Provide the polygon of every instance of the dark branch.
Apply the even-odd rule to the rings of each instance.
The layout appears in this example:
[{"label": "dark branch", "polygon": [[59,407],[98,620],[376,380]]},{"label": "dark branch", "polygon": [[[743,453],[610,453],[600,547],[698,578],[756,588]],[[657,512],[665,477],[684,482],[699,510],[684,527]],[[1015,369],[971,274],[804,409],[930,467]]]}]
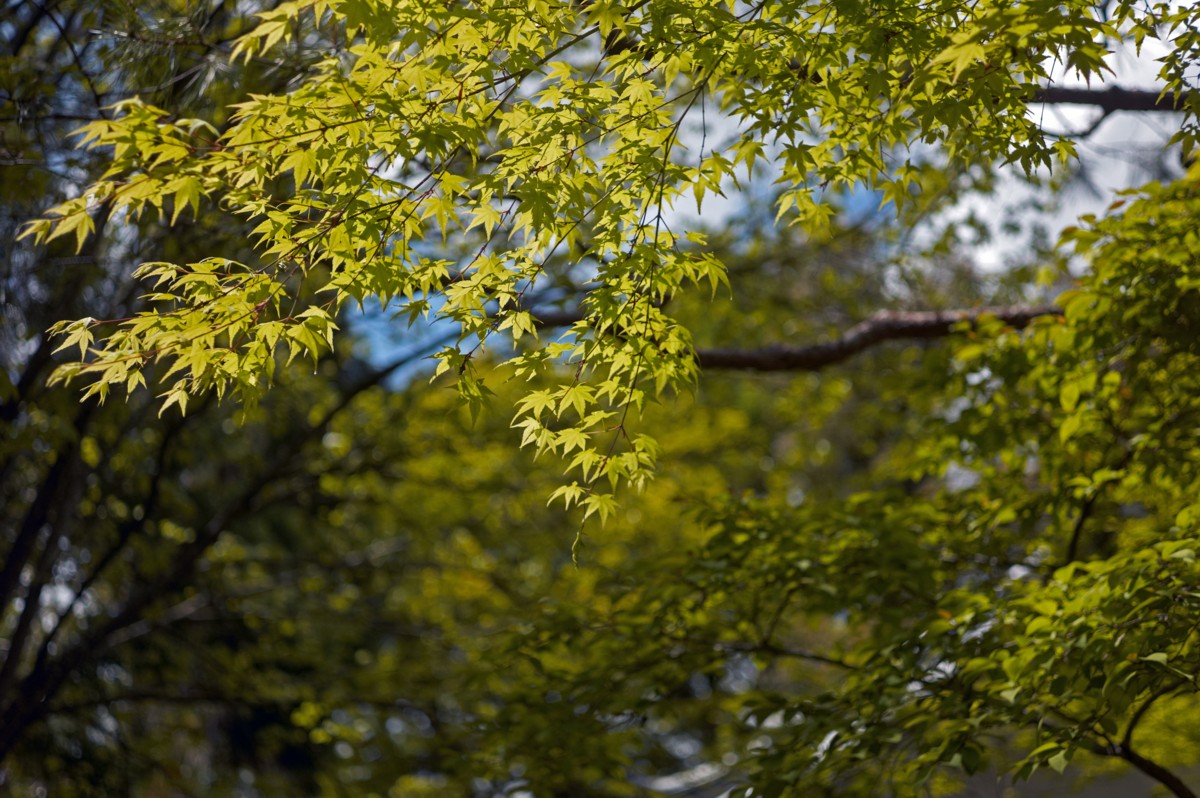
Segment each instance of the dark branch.
[{"label": "dark branch", "polygon": [[1182,683],[1173,683],[1160,688],[1150,695],[1136,710],[1128,722],[1121,744],[1123,749],[1129,750],[1132,745],[1132,738],[1135,730],[1145,715],[1157,701],[1169,695],[1179,688]]},{"label": "dark branch", "polygon": [[778,645],[764,641],[756,643],[751,642],[741,643],[720,643],[714,644],[714,648],[725,651],[747,653],[759,653],[802,660],[819,664],[831,666],[850,671],[857,671],[858,667],[838,658],[817,653]]},{"label": "dark branch", "polygon": [[[780,371],[815,371],[844,361],[878,344],[896,340],[936,339],[949,336],[957,325],[964,323],[975,324],[982,316],[989,316],[1016,328],[1022,328],[1038,317],[1062,314],[1061,308],[1050,305],[1035,306],[1004,306],[938,311],[881,311],[852,327],[843,335],[835,340],[796,347],[777,345],[756,349],[717,348],[697,350],[696,355],[702,368],[767,372]],[[533,311],[540,326],[545,328],[569,326],[585,318],[579,310],[561,310]]]},{"label": "dark branch", "polygon": [[1082,536],[1082,531],[1094,508],[1099,493],[1092,493],[1084,502],[1081,507],[1072,531],[1071,537],[1068,544],[1065,561],[1069,564],[1077,560],[1078,554],[1078,549]]},{"label": "dark branch", "polygon": [[725,348],[698,350],[697,355],[701,368],[746,370],[763,372],[782,371],[813,371],[842,362],[877,344],[895,340],[935,339],[948,336],[960,323],[974,323],[984,316],[990,316],[1014,327],[1022,328],[1038,317],[1061,314],[1061,310],[1054,306],[1011,306],[945,311],[883,311],[849,329],[843,336],[832,341],[796,347],[778,345],[756,350],[730,349]]},{"label": "dark branch", "polygon": [[1161,784],[1177,798],[1197,798],[1197,794],[1176,774],[1158,763],[1143,756],[1135,751],[1127,745],[1118,744],[1100,748],[1099,753],[1121,758],[1143,773]]},{"label": "dark branch", "polygon": [[1106,89],[1072,88],[1049,86],[1038,89],[1030,102],[1036,103],[1088,105],[1102,109],[1106,115],[1119,111],[1142,112],[1165,112],[1182,111],[1194,97],[1192,93],[1162,92],[1151,90],[1131,90],[1114,86]]}]

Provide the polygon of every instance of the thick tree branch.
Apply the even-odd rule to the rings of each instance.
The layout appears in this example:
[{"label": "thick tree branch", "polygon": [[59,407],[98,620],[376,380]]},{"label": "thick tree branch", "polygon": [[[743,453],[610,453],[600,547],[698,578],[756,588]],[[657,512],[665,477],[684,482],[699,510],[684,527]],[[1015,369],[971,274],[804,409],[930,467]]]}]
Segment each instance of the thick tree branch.
[{"label": "thick tree branch", "polygon": [[1183,779],[1158,763],[1143,756],[1124,743],[1097,747],[1096,752],[1104,755],[1117,757],[1124,760],[1143,773],[1161,784],[1172,794],[1178,798],[1198,798],[1197,793],[1191,789]]},{"label": "thick tree branch", "polygon": [[1061,310],[1054,306],[1035,306],[984,307],[976,309],[937,311],[882,311],[849,329],[843,336],[831,341],[795,347],[778,345],[754,350],[724,348],[698,350],[697,355],[701,367],[707,369],[728,369],[766,372],[781,371],[813,371],[842,362],[880,343],[896,340],[933,339],[948,336],[956,325],[966,322],[973,323],[983,316],[990,316],[1014,327],[1022,328],[1038,317],[1060,314]]},{"label": "thick tree branch", "polygon": [[[1025,306],[1017,305],[934,311],[880,311],[834,340],[799,346],[774,345],[756,349],[726,348],[697,349],[696,355],[701,367],[708,369],[759,371],[815,371],[844,361],[876,345],[890,341],[947,338],[960,323],[974,323],[984,316],[990,316],[1016,328],[1022,328],[1038,317],[1061,314],[1061,309],[1052,305]],[[545,328],[570,326],[584,317],[578,310],[552,310],[541,312],[534,311],[539,326]]]},{"label": "thick tree branch", "polygon": [[1099,493],[1093,493],[1085,499],[1077,516],[1068,545],[1065,560],[1068,564],[1076,561],[1078,554],[1078,549],[1082,536],[1083,529],[1092,512]]},{"label": "thick tree branch", "polygon": [[1105,89],[1073,88],[1049,86],[1037,89],[1031,101],[1035,103],[1088,105],[1101,108],[1107,115],[1119,111],[1142,112],[1165,112],[1182,111],[1192,98],[1192,93],[1162,92],[1151,90],[1137,90],[1125,89],[1115,86]]},{"label": "thick tree branch", "polygon": [[1131,748],[1133,735],[1138,725],[1147,713],[1157,701],[1169,695],[1187,683],[1177,682],[1162,687],[1150,695],[1138,708],[1129,720],[1120,745],[1126,749]]},{"label": "thick tree branch", "polygon": [[[844,361],[876,345],[890,341],[947,338],[960,323],[974,323],[984,316],[992,317],[1016,328],[1022,328],[1038,317],[1061,314],[1061,309],[1052,305],[1025,306],[1017,305],[934,311],[881,311],[852,327],[840,337],[830,341],[798,346],[775,345],[757,349],[723,348],[698,349],[696,355],[702,368],[709,369],[756,371],[765,372],[792,371],[815,371]],[[552,310],[541,312],[533,310],[540,327],[565,327],[580,321],[584,316],[577,310]]]},{"label": "thick tree branch", "polygon": [[[1103,736],[1103,742],[1093,740],[1084,742],[1082,747],[1096,755],[1123,759],[1145,775],[1158,782],[1178,798],[1200,798],[1178,775],[1156,762],[1145,757],[1132,749],[1130,742],[1133,727],[1149,706],[1158,698],[1170,691],[1169,689],[1152,696],[1137,710],[1123,741],[1118,744]],[[1053,730],[1061,734],[1067,732],[1069,728],[1046,722],[1046,717],[1033,716],[1039,726]],[[1058,708],[1050,707],[1052,711],[1068,720],[1072,726],[1080,727],[1080,721],[1071,717]]]}]

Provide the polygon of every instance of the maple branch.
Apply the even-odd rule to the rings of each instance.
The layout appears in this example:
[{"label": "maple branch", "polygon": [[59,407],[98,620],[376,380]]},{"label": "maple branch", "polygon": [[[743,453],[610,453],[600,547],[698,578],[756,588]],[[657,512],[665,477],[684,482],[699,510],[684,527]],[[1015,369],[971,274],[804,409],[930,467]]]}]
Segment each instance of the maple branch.
[{"label": "maple branch", "polygon": [[895,340],[936,339],[950,335],[955,326],[965,322],[974,323],[984,315],[993,317],[1013,327],[1022,328],[1038,317],[1061,314],[1061,308],[1049,305],[1036,306],[1014,306],[938,311],[881,311],[847,330],[842,336],[831,341],[793,347],[778,345],[752,350],[725,348],[697,350],[697,357],[702,368],[744,370],[765,372],[784,371],[814,371],[846,360],[877,344]]},{"label": "maple branch", "polygon": [[[798,346],[773,345],[757,349],[723,348],[699,349],[695,353],[702,368],[767,372],[790,371],[815,371],[844,361],[880,343],[897,340],[935,339],[949,336],[957,324],[977,322],[981,316],[990,316],[1018,329],[1026,326],[1037,317],[1062,314],[1061,308],[1051,305],[1026,306],[1018,305],[935,311],[880,311],[854,326],[834,340]],[[539,327],[568,327],[584,317],[579,310],[560,310],[534,311]]]},{"label": "maple branch", "polygon": [[1178,798],[1198,798],[1197,794],[1175,773],[1135,751],[1126,743],[1090,747],[1093,752],[1101,755],[1118,757],[1129,763],[1135,768],[1161,784],[1169,791]]},{"label": "maple branch", "polygon": [[1102,109],[1106,115],[1120,111],[1143,112],[1181,112],[1194,98],[1194,92],[1162,92],[1155,90],[1140,90],[1126,89],[1115,86],[1104,89],[1074,88],[1048,86],[1037,89],[1031,99],[1033,103],[1090,105]]}]

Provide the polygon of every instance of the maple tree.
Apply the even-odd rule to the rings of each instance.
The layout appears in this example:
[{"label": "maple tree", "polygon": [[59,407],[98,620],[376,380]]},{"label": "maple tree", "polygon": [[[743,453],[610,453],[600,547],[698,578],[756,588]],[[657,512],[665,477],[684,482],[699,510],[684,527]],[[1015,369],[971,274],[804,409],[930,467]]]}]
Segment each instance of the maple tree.
[{"label": "maple tree", "polygon": [[[358,0],[279,3],[247,29],[230,22],[227,57],[265,77],[289,63],[287,83],[237,98],[209,121],[130,97],[82,128],[83,141],[107,161],[103,175],[25,228],[26,244],[91,246],[107,225],[205,231],[220,217],[250,238],[189,241],[184,261],[152,260],[136,270],[147,294],[118,319],[60,321],[55,343],[78,355],[57,377],[87,379],[80,431],[112,388],[160,394],[163,458],[149,485],[120,482],[147,454],[125,436],[130,420],[58,440],[24,406],[32,379],[7,380],[5,399],[26,439],[55,440],[39,492],[20,506],[0,583],[10,644],[0,677],[6,720],[2,751],[18,749],[43,719],[137,702],[109,677],[81,678],[142,628],[190,628],[186,594],[198,584],[249,620],[287,605],[236,593],[234,585],[257,577],[307,605],[269,565],[284,550],[255,524],[297,525],[272,493],[294,480],[332,507],[321,524],[362,530],[302,567],[314,590],[346,588],[344,611],[369,594],[389,623],[413,624],[457,653],[453,670],[429,650],[429,673],[379,694],[397,666],[393,635],[361,650],[313,611],[302,619],[345,658],[362,659],[365,680],[342,692],[284,626],[260,649],[241,631],[192,638],[222,657],[270,674],[272,647],[320,677],[243,685],[276,713],[292,745],[341,746],[330,794],[356,783],[379,793],[530,789],[538,794],[634,794],[690,768],[715,792],[744,785],[759,794],[912,794],[953,789],[955,774],[994,767],[1025,777],[1081,761],[1120,760],[1181,797],[1195,793],[1173,766],[1195,764],[1178,742],[1196,735],[1196,357],[1196,91],[1197,10],[1168,4],[685,2],[426,5]],[[1169,117],[1185,167],[1139,188],[1037,252],[1044,282],[1069,279],[1068,252],[1083,264],[1076,286],[1046,303],[1019,269],[990,297],[977,276],[942,290],[919,268],[903,272],[920,290],[896,291],[875,261],[861,274],[843,257],[831,274],[769,269],[770,240],[829,256],[858,233],[844,219],[852,198],[872,191],[887,219],[869,237],[902,242],[911,228],[1014,171],[1035,184],[1071,171],[1078,138],[1045,132],[1031,106],[1076,103]],[[514,444],[472,453],[458,429],[438,431],[443,460],[406,441],[385,452],[376,445],[413,401],[424,418],[447,410],[416,387],[380,397],[376,387],[408,357],[342,386],[286,364],[361,366],[336,349],[351,308],[378,304],[422,334],[431,316],[448,332],[436,369],[503,441],[486,399],[495,390],[516,408]],[[210,511],[176,496],[149,527],[115,496],[160,493],[177,461],[205,448],[173,443],[198,409],[229,393],[242,405],[258,445],[244,493]],[[77,461],[112,479],[86,506],[109,500],[115,570],[96,583],[48,568],[60,533],[45,537],[57,463]],[[775,183],[769,215],[792,231],[727,241],[718,226],[689,223],[685,210],[765,180]],[[569,587],[552,580],[569,561],[541,536],[513,544],[504,533],[548,497],[559,501],[532,525],[561,532],[565,509],[611,521]],[[1148,92],[1102,86],[1111,54],[1126,44],[1160,52],[1159,87]],[[403,518],[402,550],[425,564],[410,583],[384,584],[372,540]],[[203,678],[125,664],[150,699],[224,694]],[[811,382],[776,376],[779,393],[708,386],[716,369],[790,373],[830,367],[846,370]],[[443,495],[389,496],[385,475],[398,464],[464,484]],[[74,585],[70,605],[39,633],[40,596],[54,580]],[[903,256],[949,272],[965,248],[943,239]],[[429,722],[431,742],[389,731],[400,692],[414,697],[407,723]],[[750,440],[773,453],[761,484],[734,454]],[[517,442],[564,462],[567,480],[551,478],[513,450]],[[488,490],[512,518],[467,510],[455,532],[430,520],[487,501]],[[654,405],[700,390],[690,423]],[[895,364],[884,343],[946,339]],[[669,503],[694,482],[695,520],[680,520]],[[389,737],[407,774],[372,764]],[[108,616],[75,609],[101,585]],[[718,311],[711,298],[728,290],[747,306]],[[856,456],[827,467],[831,439]],[[51,345],[43,344],[26,376],[43,374]],[[1095,87],[1054,85],[1055,67]],[[671,461],[693,450],[724,468]],[[503,483],[511,461],[529,483]],[[863,387],[853,368],[887,376]],[[434,576],[467,568],[480,580]],[[360,582],[348,562],[372,563]]]},{"label": "maple tree", "polygon": [[[257,266],[214,254],[193,264],[148,263],[137,274],[152,287],[155,306],[106,330],[95,347],[96,319],[64,322],[58,329],[87,359],[62,374],[90,373],[89,394],[144,385],[143,363],[162,361],[176,378],[165,394],[164,408],[211,390],[250,398],[271,379],[277,350],[314,357],[332,344],[339,308],[375,297],[413,320],[431,312],[458,325],[461,340],[438,355],[468,401],[480,402],[488,390],[473,376],[472,357],[490,338],[535,336],[541,286],[556,278],[577,285],[581,318],[563,339],[526,347],[509,364],[523,378],[564,362],[574,364],[578,377],[555,388],[531,393],[517,404],[523,443],[564,456],[575,479],[559,495],[603,516],[613,508],[612,489],[622,480],[640,484],[655,461],[653,440],[625,424],[647,395],[691,388],[697,375],[689,334],[666,314],[664,304],[690,283],[722,284],[725,272],[693,233],[676,232],[666,214],[683,196],[702,201],[769,158],[781,184],[777,215],[820,234],[835,210],[822,193],[866,184],[899,206],[921,201],[924,167],[913,147],[929,143],[950,166],[1007,161],[1027,171],[1071,160],[1072,141],[1045,135],[1027,111],[1055,59],[1081,79],[1102,78],[1110,41],[1164,41],[1162,77],[1181,108],[1196,102],[1185,91],[1193,40],[1190,11],[1163,6],[1146,15],[1137,3],[1119,3],[1110,15],[1091,3],[963,6],[955,2],[892,6],[762,2],[754,5],[656,2],[636,6],[484,3],[433,9],[397,2],[281,3],[236,42],[232,58],[249,58],[314,30],[330,29],[337,46],[288,92],[241,102],[225,130],[129,99],[81,130],[83,144],[112,148],[112,163],[104,178],[25,231],[43,241],[66,235],[85,242],[98,206],[136,216],[147,209],[196,214],[203,199],[254,221]],[[690,152],[683,124],[709,105],[730,124]],[[457,258],[426,243],[438,233],[462,247]],[[1190,153],[1196,128],[1187,114],[1176,138]],[[296,304],[300,284],[320,300]]]}]

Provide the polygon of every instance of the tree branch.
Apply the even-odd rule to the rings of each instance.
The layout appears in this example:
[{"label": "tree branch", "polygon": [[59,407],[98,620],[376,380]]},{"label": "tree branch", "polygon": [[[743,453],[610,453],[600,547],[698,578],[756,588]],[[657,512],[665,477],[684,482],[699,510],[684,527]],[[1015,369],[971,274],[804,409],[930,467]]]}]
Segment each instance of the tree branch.
[{"label": "tree branch", "polygon": [[[1041,316],[1061,315],[1062,309],[1052,305],[1023,306],[1017,305],[934,311],[880,311],[846,331],[843,335],[831,341],[798,346],[773,345],[759,349],[713,348],[696,350],[696,356],[702,368],[711,369],[770,372],[787,371],[815,371],[844,361],[878,344],[896,340],[936,339],[949,336],[956,325],[966,322],[974,324],[983,316],[990,316],[1019,329]],[[540,312],[533,309],[537,324],[543,328],[569,326],[585,318],[579,310],[551,310]]]},{"label": "tree branch", "polygon": [[[1162,785],[1177,798],[1200,798],[1178,775],[1156,762],[1147,758],[1133,750],[1129,742],[1136,719],[1127,730],[1124,741],[1120,743],[1113,742],[1105,735],[1101,735],[1104,742],[1093,740],[1086,740],[1080,747],[1098,756],[1116,757],[1126,761],[1136,769]],[[1044,718],[1035,718],[1039,725],[1061,734],[1068,731],[1068,727],[1063,727],[1053,723],[1047,724]],[[1071,717],[1059,708],[1049,706],[1050,710],[1063,717],[1074,726],[1079,727],[1080,721]],[[1140,717],[1157,697],[1153,696],[1135,712],[1135,719]]]},{"label": "tree branch", "polygon": [[1118,757],[1129,763],[1135,768],[1151,778],[1157,781],[1178,798],[1197,798],[1197,794],[1176,774],[1154,761],[1147,758],[1136,752],[1127,745],[1119,744],[1102,751],[1108,755]]},{"label": "tree branch", "polygon": [[1165,697],[1180,687],[1180,683],[1175,683],[1163,687],[1151,694],[1138,708],[1133,714],[1128,723],[1120,745],[1127,750],[1131,747],[1133,734],[1137,726],[1152,706],[1159,700]]},{"label": "tree branch", "polygon": [[974,323],[984,316],[990,316],[1017,328],[1023,328],[1037,317],[1061,314],[1061,308],[1045,305],[1041,306],[1016,306],[938,311],[882,311],[851,328],[839,338],[831,341],[795,347],[778,345],[755,350],[725,348],[697,350],[697,357],[702,368],[744,370],[765,372],[788,371],[813,371],[842,362],[880,343],[896,340],[936,339],[950,335],[955,326],[964,322]]},{"label": "tree branch", "polygon": [[1099,494],[1093,493],[1085,499],[1077,516],[1068,545],[1065,560],[1066,565],[1077,560],[1079,544],[1081,540],[1083,529],[1093,510]]},{"label": "tree branch", "polygon": [[1105,89],[1073,88],[1048,86],[1037,89],[1030,101],[1033,103],[1088,105],[1101,108],[1106,115],[1120,111],[1143,112],[1182,112],[1193,98],[1193,92],[1161,92],[1153,90],[1137,90],[1125,89],[1115,86]]}]

